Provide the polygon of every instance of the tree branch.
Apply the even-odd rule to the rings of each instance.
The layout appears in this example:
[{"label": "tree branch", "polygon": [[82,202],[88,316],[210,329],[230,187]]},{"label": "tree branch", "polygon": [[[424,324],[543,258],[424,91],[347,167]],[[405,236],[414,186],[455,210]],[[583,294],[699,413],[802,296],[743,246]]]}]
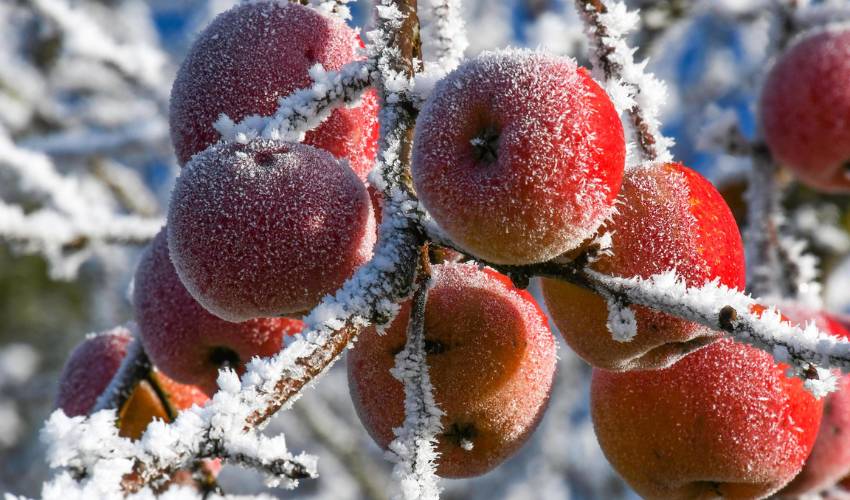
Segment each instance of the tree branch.
[{"label": "tree branch", "polygon": [[394,474],[402,484],[402,496],[407,500],[436,500],[439,496],[440,488],[438,482],[435,462],[437,455],[435,448],[438,434],[442,431],[441,418],[444,414],[436,403],[429,374],[425,344],[425,311],[431,279],[430,261],[427,246],[422,249],[416,287],[413,295],[409,321],[406,334],[407,339],[403,350],[396,355],[392,375],[404,385],[404,401],[405,417],[402,427],[395,430],[396,438],[387,446],[395,463]]},{"label": "tree branch", "polygon": [[[86,469],[107,462],[100,470],[115,471],[107,467],[110,460],[131,460],[133,473],[125,476],[122,486],[125,492],[136,491],[145,485],[162,485],[177,470],[200,458],[220,457],[261,468],[274,479],[284,480],[288,486],[294,486],[298,479],[315,475],[308,457],[294,457],[287,452],[282,438],[271,446],[255,432],[271,415],[293,402],[303,388],[327,370],[361,329],[373,323],[386,323],[394,317],[402,301],[410,295],[424,232],[418,223],[422,216],[410,186],[410,166],[412,135],[417,112],[410,91],[415,70],[414,59],[421,56],[415,0],[383,1],[378,7],[378,28],[372,36],[370,59],[376,61],[382,101],[380,151],[373,179],[385,198],[383,219],[373,259],[357,271],[333,297],[327,297],[305,319],[305,330],[280,353],[268,359],[251,361],[241,382],[232,371],[221,371],[219,378],[220,390],[204,408],[192,408],[180,414],[173,424],[152,422],[139,442],[129,443],[116,436],[109,455],[104,457],[102,449],[75,449],[72,455],[57,452],[54,465]],[[68,422],[56,413],[47,426],[56,434],[68,435]],[[84,420],[72,428],[82,431],[89,421]],[[405,79],[410,86],[398,87]]]},{"label": "tree branch", "polygon": [[[619,111],[628,113],[631,127],[641,155],[646,161],[669,161],[671,157],[668,148],[672,141],[661,134],[657,117],[658,109],[657,96],[652,94],[663,93],[663,85],[650,74],[645,74],[641,65],[636,65],[633,59],[633,53],[624,39],[626,32],[640,20],[634,13],[630,13],[622,2],[616,2],[610,5],[606,0],[575,0],[576,8],[585,25],[591,47],[591,60],[593,64],[595,76],[603,82]],[[627,71],[624,65],[630,66]]]},{"label": "tree branch", "polygon": [[142,380],[148,378],[152,368],[152,364],[139,340],[135,325],[127,325],[133,333],[133,338],[128,346],[126,354],[118,370],[105,390],[98,398],[91,413],[107,409],[120,410],[130,397],[137,384]]}]

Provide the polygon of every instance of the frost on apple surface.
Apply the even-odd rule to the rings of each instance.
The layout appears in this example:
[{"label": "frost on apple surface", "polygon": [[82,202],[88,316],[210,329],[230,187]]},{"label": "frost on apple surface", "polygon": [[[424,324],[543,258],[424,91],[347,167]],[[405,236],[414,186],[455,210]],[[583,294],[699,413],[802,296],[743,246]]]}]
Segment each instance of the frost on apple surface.
[{"label": "frost on apple surface", "polygon": [[[309,311],[323,296],[336,290],[356,269],[370,259],[375,239],[374,214],[365,187],[345,162],[339,161],[326,151],[306,145],[257,139],[246,144],[233,143],[216,145],[195,156],[183,170],[173,193],[168,222],[168,236],[171,259],[186,288],[199,303],[223,319],[236,322],[256,318]],[[288,277],[283,284],[278,278],[282,274]]]},{"label": "frost on apple surface", "polygon": [[[418,119],[414,144],[413,176],[419,197],[432,216],[457,244],[482,258],[498,262],[526,263],[543,261],[574,248],[596,230],[600,222],[610,213],[622,166],[622,128],[602,90],[572,60],[526,50],[505,50],[484,53],[465,63],[437,85]],[[447,123],[445,115],[459,118]]]},{"label": "frost on apple surface", "polygon": [[[374,156],[377,105],[374,93],[369,92],[358,99],[356,93],[348,95],[349,100],[357,101],[358,107],[334,109],[327,118],[317,116],[313,102],[323,94],[330,100],[335,89],[340,91],[339,82],[331,82],[324,71],[338,71],[358,57],[359,36],[340,19],[324,17],[318,12],[300,5],[282,2],[255,2],[237,6],[217,17],[196,42],[179,71],[172,90],[170,114],[172,136],[180,162],[184,163],[218,139],[218,134],[213,125],[224,113],[230,120],[219,121],[219,128],[228,131],[228,124],[253,116],[268,116],[275,113],[280,99],[297,90],[310,86],[314,78],[319,80],[314,89],[302,92],[290,98],[274,121],[294,119],[292,110],[298,110],[311,125],[322,125],[311,131],[305,130],[305,143],[326,149],[338,157],[348,158],[357,173],[363,178],[371,167]],[[363,79],[355,64],[353,74],[342,77]],[[319,63],[325,70],[311,69]],[[249,124],[259,119],[250,118]]]}]

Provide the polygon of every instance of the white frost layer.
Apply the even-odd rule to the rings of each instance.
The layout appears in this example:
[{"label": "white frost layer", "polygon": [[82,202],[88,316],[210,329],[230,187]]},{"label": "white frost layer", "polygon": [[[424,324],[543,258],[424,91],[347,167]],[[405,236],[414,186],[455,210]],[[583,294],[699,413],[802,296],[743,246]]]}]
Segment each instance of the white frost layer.
[{"label": "white frost layer", "polygon": [[[663,135],[660,130],[659,114],[666,98],[666,86],[652,74],[645,71],[648,61],[634,62],[634,50],[627,44],[627,35],[636,28],[640,21],[637,11],[629,11],[624,2],[609,0],[600,0],[607,10],[602,14],[596,14],[591,5],[587,6],[588,11],[578,13],[584,17],[591,40],[596,41],[592,45],[590,53],[594,78],[601,83],[614,103],[616,108],[623,116],[636,106],[640,109],[649,133],[655,139],[655,147],[658,154],[656,160],[660,162],[673,161],[669,149],[673,144],[673,140]],[[631,142],[637,141],[637,134],[631,120],[624,116],[624,124]],[[643,160],[642,155],[634,155],[635,148],[630,148],[627,166],[631,167],[639,165]],[[606,73],[603,62],[599,58],[603,52],[605,59],[617,68],[610,79]],[[606,30],[605,36],[597,36],[591,17],[596,16],[599,22]],[[599,44],[609,48],[600,50]]]},{"label": "white frost layer", "polygon": [[214,125],[225,141],[246,143],[256,138],[261,138],[292,142],[302,142],[307,132],[321,125],[331,114],[335,108],[341,105],[356,106],[360,104],[360,98],[369,87],[373,78],[371,65],[360,60],[346,65],[338,72],[327,71],[318,63],[308,71],[313,83],[310,87],[298,90],[280,99],[277,111],[271,116],[251,115],[236,123],[223,113]]},{"label": "white frost layer", "polygon": [[[729,288],[715,280],[700,287],[688,287],[682,278],[673,271],[657,274],[645,279],[612,277],[588,269],[587,274],[595,281],[600,293],[623,295],[629,302],[661,310],[720,331],[724,331],[738,341],[748,344],[772,354],[776,361],[790,365],[794,374],[804,380],[805,387],[818,398],[835,389],[836,378],[828,369],[835,368],[850,374],[850,342],[821,332],[813,323],[798,327],[782,320],[781,313],[772,306],[759,313],[750,310],[757,302],[751,297],[737,290]],[[720,322],[720,311],[727,306],[732,306],[737,314],[735,319],[731,319],[732,332],[725,331]],[[816,369],[819,379],[809,379],[807,374]]]},{"label": "white frost layer", "polygon": [[[438,500],[441,489],[436,474],[436,461],[438,457],[435,448],[437,437],[442,431],[441,418],[444,414],[435,401],[433,388],[430,379],[425,348],[424,309],[427,298],[427,288],[432,284],[430,279],[414,298],[414,303],[408,328],[405,348],[395,357],[395,366],[391,372],[394,377],[403,383],[405,398],[404,402],[405,418],[402,427],[393,430],[397,438],[389,444],[387,455],[390,461],[395,463],[393,474],[400,482],[401,493],[398,497],[403,500]],[[417,318],[417,309],[421,314]]]}]

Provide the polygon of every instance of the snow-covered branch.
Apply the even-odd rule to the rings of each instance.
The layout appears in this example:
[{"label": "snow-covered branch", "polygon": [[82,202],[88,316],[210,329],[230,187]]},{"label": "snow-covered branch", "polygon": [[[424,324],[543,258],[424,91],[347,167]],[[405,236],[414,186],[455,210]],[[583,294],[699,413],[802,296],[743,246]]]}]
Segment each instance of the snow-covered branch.
[{"label": "snow-covered branch", "polygon": [[214,125],[224,140],[231,141],[246,142],[257,137],[284,141],[299,142],[303,140],[306,133],[322,124],[339,105],[356,106],[364,92],[371,86],[375,77],[373,64],[368,61],[357,61],[348,64],[337,72],[326,71],[318,64],[312,67],[309,73],[313,82],[311,86],[297,91],[281,99],[276,112],[271,116],[251,115],[236,123],[224,114]]},{"label": "snow-covered branch", "polygon": [[[815,281],[817,274],[817,258],[804,253],[805,244],[790,236],[779,234],[785,223],[782,201],[785,189],[779,178],[780,169],[764,141],[759,136],[747,147],[752,163],[749,175],[746,197],[748,211],[746,228],[744,234],[747,247],[748,273],[748,287],[755,296],[801,299],[817,302],[820,288]],[[776,40],[773,45],[774,55],[784,50],[799,28],[793,20],[798,7],[797,1],[779,4],[776,16],[777,30]]]},{"label": "snow-covered branch", "polygon": [[576,7],[585,24],[591,47],[590,53],[594,77],[602,83],[620,113],[628,113],[630,125],[630,139],[636,141],[639,151],[639,158],[629,158],[629,165],[639,164],[643,160],[666,162],[672,159],[669,149],[673,141],[661,133],[658,115],[666,93],[665,84],[644,70],[648,61],[634,62],[633,52],[626,40],[626,35],[638,25],[640,18],[636,12],[628,11],[625,3],[611,0],[575,0]]},{"label": "snow-covered branch", "polygon": [[128,329],[133,333],[133,338],[127,348],[127,352],[118,370],[103,393],[99,396],[91,413],[111,409],[119,410],[130,397],[138,382],[148,376],[152,368],[152,364],[141,344],[135,323],[127,324]]},{"label": "snow-covered branch", "polygon": [[59,278],[71,278],[86,256],[83,251],[92,245],[105,244],[142,244],[150,240],[159,230],[163,222],[161,218],[117,213],[114,207],[89,195],[83,187],[79,178],[60,174],[50,158],[44,154],[17,147],[0,128],[0,179],[5,179],[7,192],[15,193],[41,203],[44,207],[27,213],[19,205],[12,205],[0,200],[0,241],[6,241],[22,252],[43,254],[50,263],[53,276]]},{"label": "snow-covered branch", "polygon": [[[605,299],[609,306],[609,330],[616,339],[627,340],[635,335],[636,327],[630,305],[641,305],[727,334],[740,342],[744,342],[769,353],[779,362],[789,364],[795,375],[804,380],[806,387],[816,395],[822,395],[834,389],[835,378],[827,370],[833,367],[850,374],[850,342],[819,331],[813,323],[798,327],[782,319],[781,312],[763,307],[749,295],[721,284],[716,280],[699,287],[689,287],[674,269],[645,279],[638,277],[616,277],[594,271],[589,265],[607,250],[602,242],[593,242],[572,261],[564,262],[558,260],[522,266],[508,266],[479,261],[510,277],[518,287],[525,288],[534,276],[561,280],[593,291]],[[464,254],[464,252],[441,235],[429,224],[429,238]]]},{"label": "snow-covered branch", "polygon": [[[138,491],[146,485],[161,485],[175,472],[200,458],[221,457],[264,469],[271,479],[293,487],[299,478],[314,476],[315,469],[310,458],[290,455],[281,435],[272,444],[256,432],[277,411],[293,403],[303,388],[327,370],[361,329],[373,323],[384,324],[393,319],[399,308],[398,303],[410,295],[423,232],[417,223],[422,216],[409,185],[410,150],[415,114],[409,95],[398,83],[413,80],[413,58],[419,56],[415,2],[386,0],[378,7],[379,19],[370,55],[378,64],[383,106],[381,117],[382,131],[378,164],[372,176],[385,201],[378,241],[372,260],[358,270],[333,297],[327,297],[306,317],[304,330],[279,353],[271,358],[251,360],[241,380],[229,369],[219,373],[220,390],[204,408],[195,407],[181,413],[173,423],[154,422],[138,442],[123,439],[105,429],[105,420],[114,429],[114,411],[97,412],[88,419],[69,419],[59,411],[52,417],[46,432],[59,451],[53,453],[53,465],[77,470],[81,489],[98,487],[91,482],[118,485],[125,491]],[[99,435],[107,442],[108,447],[87,447],[84,441],[88,435]],[[87,426],[98,426],[91,432],[78,430]]]},{"label": "snow-covered branch", "polygon": [[388,446],[388,457],[395,463],[394,476],[400,481],[401,489],[400,498],[404,500],[436,500],[440,492],[435,463],[437,456],[435,449],[437,437],[442,430],[441,419],[443,413],[436,403],[430,379],[425,346],[425,308],[431,280],[427,251],[423,250],[423,261],[412,301],[406,343],[402,351],[396,355],[393,376],[404,384],[404,397],[405,419],[402,427],[395,429],[396,439]]},{"label": "snow-covered branch", "polygon": [[793,325],[782,317],[778,309],[760,307],[751,297],[714,281],[699,287],[688,287],[674,270],[646,278],[618,278],[588,270],[583,273],[590,288],[621,296],[630,303],[650,307],[728,334],[736,340],[753,346],[773,355],[776,361],[790,365],[795,375],[804,380],[806,387],[818,397],[834,389],[836,380],[828,369],[835,368],[850,374],[850,342],[829,335],[818,330],[813,322],[801,327]]},{"label": "snow-covered branch", "polygon": [[419,8],[423,22],[422,35],[422,45],[426,68],[426,72],[437,71],[442,74],[446,74],[454,69],[460,62],[468,45],[460,0],[426,0],[427,6]]}]

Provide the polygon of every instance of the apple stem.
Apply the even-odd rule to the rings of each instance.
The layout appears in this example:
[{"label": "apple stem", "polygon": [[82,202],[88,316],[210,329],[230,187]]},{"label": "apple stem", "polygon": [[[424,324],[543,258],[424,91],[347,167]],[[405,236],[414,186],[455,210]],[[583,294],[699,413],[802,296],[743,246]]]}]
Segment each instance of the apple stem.
[{"label": "apple stem", "polygon": [[473,138],[470,142],[472,144],[474,156],[478,161],[488,165],[495,163],[498,159],[499,144],[500,136],[498,131],[492,127],[486,127],[481,131],[479,135]]}]

